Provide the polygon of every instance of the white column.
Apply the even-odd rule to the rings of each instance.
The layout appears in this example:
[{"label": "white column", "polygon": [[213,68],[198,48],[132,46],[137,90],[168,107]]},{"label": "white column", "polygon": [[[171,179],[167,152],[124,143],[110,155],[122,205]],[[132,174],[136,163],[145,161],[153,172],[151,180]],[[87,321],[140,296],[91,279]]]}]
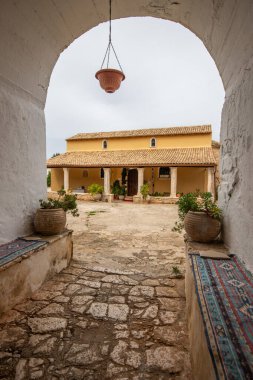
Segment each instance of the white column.
[{"label": "white column", "polygon": [[144,182],[144,168],[137,168],[138,174],[138,193],[136,194],[141,195],[141,192],[140,191],[142,186]]},{"label": "white column", "polygon": [[171,179],[171,188],[170,197],[175,198],[177,193],[177,167],[170,167]]},{"label": "white column", "polygon": [[212,167],[208,167],[207,170],[207,177],[208,175],[207,182],[207,191],[212,193],[213,196],[214,194],[214,168]]},{"label": "white column", "polygon": [[110,177],[111,169],[109,168],[104,168],[104,195],[107,196],[111,193],[110,184]]},{"label": "white column", "polygon": [[69,190],[69,168],[63,168],[64,174],[64,190],[67,191]]}]

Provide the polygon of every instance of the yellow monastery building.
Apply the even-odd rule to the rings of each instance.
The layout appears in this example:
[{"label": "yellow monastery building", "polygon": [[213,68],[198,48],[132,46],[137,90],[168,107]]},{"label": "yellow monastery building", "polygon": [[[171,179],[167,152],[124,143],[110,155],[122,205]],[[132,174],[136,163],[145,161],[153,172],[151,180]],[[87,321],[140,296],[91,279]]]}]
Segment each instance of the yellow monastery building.
[{"label": "yellow monastery building", "polygon": [[56,191],[62,188],[78,192],[86,192],[89,185],[95,183],[104,185],[104,198],[108,198],[111,193],[111,188],[115,180],[125,183],[127,195],[132,196],[140,195],[140,189],[143,184],[148,182],[150,193],[162,193],[175,199],[177,193],[185,193],[197,190],[215,192],[219,151],[219,144],[212,142],[212,130],[210,125],[149,129],[92,133],[80,133],[67,139],[67,152],[47,160],[47,167],[51,169],[51,190]]}]

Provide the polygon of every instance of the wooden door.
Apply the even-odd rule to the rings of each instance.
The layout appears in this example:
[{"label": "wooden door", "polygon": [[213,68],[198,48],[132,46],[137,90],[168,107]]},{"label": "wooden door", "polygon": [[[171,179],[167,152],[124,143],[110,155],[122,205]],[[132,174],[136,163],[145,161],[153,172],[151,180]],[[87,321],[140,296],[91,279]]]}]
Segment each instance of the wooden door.
[{"label": "wooden door", "polygon": [[128,171],[128,196],[132,196],[137,195],[138,189],[138,173],[137,169],[133,169]]}]

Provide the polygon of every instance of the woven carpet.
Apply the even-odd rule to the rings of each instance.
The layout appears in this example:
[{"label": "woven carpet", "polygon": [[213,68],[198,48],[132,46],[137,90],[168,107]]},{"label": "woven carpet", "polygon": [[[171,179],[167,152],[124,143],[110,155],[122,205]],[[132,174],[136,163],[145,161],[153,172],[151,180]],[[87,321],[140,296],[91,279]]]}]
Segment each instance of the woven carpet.
[{"label": "woven carpet", "polygon": [[17,238],[17,239],[8,243],[0,245],[0,267],[6,264],[20,256],[21,256],[42,246],[48,244],[46,241],[36,240],[27,240],[23,238]]},{"label": "woven carpet", "polygon": [[248,272],[236,256],[233,256],[230,261],[222,260],[207,259],[193,254],[191,258],[195,284],[199,303],[204,323],[208,346],[212,359],[217,378],[218,379],[238,380],[242,379],[253,380],[253,278],[252,274]]}]

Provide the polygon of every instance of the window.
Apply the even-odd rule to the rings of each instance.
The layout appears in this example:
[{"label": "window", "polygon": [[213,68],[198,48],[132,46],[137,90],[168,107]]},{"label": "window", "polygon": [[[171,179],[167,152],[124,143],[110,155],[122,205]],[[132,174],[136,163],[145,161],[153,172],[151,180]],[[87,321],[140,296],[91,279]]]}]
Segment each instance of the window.
[{"label": "window", "polygon": [[107,140],[103,140],[102,145],[103,149],[107,149],[108,143],[107,145]]},{"label": "window", "polygon": [[86,178],[88,177],[88,170],[83,170],[83,177]]},{"label": "window", "polygon": [[104,170],[102,167],[100,170],[100,178],[103,179],[104,177]]},{"label": "window", "polygon": [[151,138],[150,143],[150,147],[156,147],[156,138]]},{"label": "window", "polygon": [[169,178],[170,176],[170,168],[168,167],[162,167],[160,168],[159,169],[159,178]]}]

